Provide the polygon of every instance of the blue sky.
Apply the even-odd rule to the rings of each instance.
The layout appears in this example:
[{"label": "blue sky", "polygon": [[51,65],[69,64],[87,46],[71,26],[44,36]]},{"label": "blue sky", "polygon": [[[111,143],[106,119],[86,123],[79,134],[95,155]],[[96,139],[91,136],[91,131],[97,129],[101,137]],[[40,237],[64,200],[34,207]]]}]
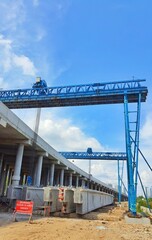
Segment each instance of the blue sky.
[{"label": "blue sky", "polygon": [[[152,2],[148,0],[143,1],[139,0],[129,1],[131,0],[58,0],[0,0],[0,56],[0,87],[5,89],[8,88],[30,88],[35,81],[35,76],[40,76],[47,81],[48,86],[52,86],[126,80],[134,78],[147,79],[146,84],[149,90],[147,102],[142,105],[141,128],[141,148],[151,163],[152,147],[151,139],[152,135],[152,112],[151,108],[152,98],[151,92],[152,88],[151,78],[152,74]],[[123,105],[111,105],[107,106],[70,107],[55,109],[42,109],[40,129],[40,135],[54,147],[58,150],[84,151],[87,147],[91,147],[95,150],[106,151],[125,151],[124,132]],[[94,162],[92,165],[92,171],[95,176],[106,182],[112,182],[116,185],[117,174],[116,169],[116,164]],[[16,110],[15,112],[26,121],[29,126],[33,127],[36,110]],[[141,161],[140,165],[142,177],[146,186],[151,186],[151,175]],[[88,167],[87,163],[77,161],[76,163],[87,171]]]}]

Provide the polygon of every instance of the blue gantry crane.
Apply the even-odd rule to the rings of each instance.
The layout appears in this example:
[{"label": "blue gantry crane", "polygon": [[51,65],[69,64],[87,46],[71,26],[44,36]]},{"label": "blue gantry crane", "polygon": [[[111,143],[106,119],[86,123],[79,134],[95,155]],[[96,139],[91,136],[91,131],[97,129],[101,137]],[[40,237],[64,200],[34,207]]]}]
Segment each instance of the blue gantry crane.
[{"label": "blue gantry crane", "polygon": [[102,83],[84,84],[68,86],[50,87],[40,87],[44,83],[42,80],[41,84],[33,85],[33,88],[27,89],[5,90],[0,90],[0,100],[6,104],[10,109],[25,108],[30,108],[53,107],[78,106],[85,105],[110,104],[124,103],[124,101],[130,103],[137,103],[139,99],[139,94],[141,97],[140,102],[144,102],[146,100],[147,92],[147,87],[141,85],[146,80],[131,80],[129,81],[122,81]]},{"label": "blue gantry crane", "polygon": [[90,160],[88,159],[95,160],[115,160],[126,161],[127,159],[126,153],[122,152],[93,152],[93,150],[90,154],[87,150],[86,152],[60,152],[65,158],[70,159],[80,159],[85,160],[83,159]]},{"label": "blue gantry crane", "polygon": [[85,105],[110,104],[123,104],[124,106],[125,133],[127,165],[128,191],[129,210],[136,216],[136,206],[137,184],[137,179],[139,175],[138,168],[139,142],[140,118],[141,107],[141,103],[146,101],[148,91],[147,87],[142,85],[145,81],[144,79],[140,80],[141,79],[135,80],[130,80],[122,81],[101,83],[85,84],[74,85],[70,86],[48,87],[44,84],[43,86],[39,86],[33,85],[33,88],[29,89],[3,90],[0,91],[0,101],[6,104],[9,108],[13,109],[20,108],[30,108],[53,107],[78,106]]},{"label": "blue gantry crane", "polygon": [[[91,176],[91,161],[94,160],[108,160],[117,161],[118,171],[118,199],[119,205],[121,202],[121,198],[122,188],[122,184],[124,187],[126,192],[128,192],[125,185],[123,181],[123,175],[124,161],[128,160],[127,159],[127,156],[125,152],[94,152],[93,153],[92,148],[88,148],[86,152],[60,152],[60,154],[64,156],[66,159],[71,160],[69,159],[76,160],[89,160],[89,173]],[[120,165],[119,161],[123,161],[121,176],[120,175]]]}]

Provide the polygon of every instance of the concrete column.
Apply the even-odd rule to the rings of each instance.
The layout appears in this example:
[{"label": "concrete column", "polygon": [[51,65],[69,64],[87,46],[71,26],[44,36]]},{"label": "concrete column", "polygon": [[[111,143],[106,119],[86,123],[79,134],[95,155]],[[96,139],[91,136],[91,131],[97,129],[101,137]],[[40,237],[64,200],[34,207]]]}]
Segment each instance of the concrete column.
[{"label": "concrete column", "polygon": [[79,187],[79,176],[76,176],[76,187]]},{"label": "concrete column", "polygon": [[86,180],[82,179],[82,185],[81,185],[84,189],[85,187],[85,181]]},{"label": "concrete column", "polygon": [[69,179],[67,175],[65,175],[65,184],[63,185],[68,186],[69,184]]},{"label": "concrete column", "polygon": [[58,187],[60,180],[59,182],[60,178],[60,171],[58,169],[56,172],[55,182],[55,186],[56,184]]},{"label": "concrete column", "polygon": [[46,186],[48,183],[47,179],[48,175],[48,169],[47,168],[43,168],[43,170],[41,176],[41,180],[40,181],[43,186]]},{"label": "concrete column", "polygon": [[51,164],[50,171],[50,179],[49,183],[52,187],[53,186],[54,180],[54,174],[55,168],[55,164],[53,164],[55,163]]},{"label": "concrete column", "polygon": [[69,186],[72,186],[72,173],[70,173],[69,180]]},{"label": "concrete column", "polygon": [[91,182],[87,181],[87,187],[89,190],[90,183]]},{"label": "concrete column", "polygon": [[61,169],[60,176],[60,186],[63,186],[64,184],[64,169]]},{"label": "concrete column", "polygon": [[12,185],[19,185],[20,177],[21,168],[23,156],[24,148],[24,144],[20,144],[18,147],[16,159],[15,163],[14,174],[12,178]]},{"label": "concrete column", "polygon": [[50,170],[51,169],[47,168],[47,187],[49,185],[50,173],[49,169]]},{"label": "concrete column", "polygon": [[91,188],[93,191],[93,183],[91,183]]},{"label": "concrete column", "polygon": [[97,190],[97,184],[95,184],[95,190]]},{"label": "concrete column", "polygon": [[100,192],[101,188],[100,185],[98,189]]},{"label": "concrete column", "polygon": [[81,187],[85,188],[85,180],[83,179],[82,178]]},{"label": "concrete column", "polygon": [[43,156],[39,156],[37,162],[37,172],[35,177],[36,177],[35,181],[36,179],[35,184],[36,186],[40,186],[41,176],[42,170]]}]

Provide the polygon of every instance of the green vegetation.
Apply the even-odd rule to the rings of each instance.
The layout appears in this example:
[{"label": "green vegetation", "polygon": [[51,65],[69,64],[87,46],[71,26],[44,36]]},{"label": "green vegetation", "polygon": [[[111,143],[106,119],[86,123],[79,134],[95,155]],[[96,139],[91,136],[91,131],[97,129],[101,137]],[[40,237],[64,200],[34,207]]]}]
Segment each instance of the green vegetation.
[{"label": "green vegetation", "polygon": [[[137,212],[143,212],[141,210],[141,206],[148,208],[146,199],[142,196],[138,196],[140,197],[137,197]],[[148,198],[149,205],[152,210],[152,198]]]}]

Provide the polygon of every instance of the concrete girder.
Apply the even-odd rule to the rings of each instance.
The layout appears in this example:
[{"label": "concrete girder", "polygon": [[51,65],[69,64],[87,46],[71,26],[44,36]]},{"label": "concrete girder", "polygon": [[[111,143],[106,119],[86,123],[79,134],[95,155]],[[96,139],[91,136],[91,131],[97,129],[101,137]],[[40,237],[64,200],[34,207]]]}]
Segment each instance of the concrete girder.
[{"label": "concrete girder", "polygon": [[86,189],[78,188],[74,190],[74,203],[76,203],[76,213],[79,214],[84,214],[101,207],[104,206],[109,205],[113,203],[113,196],[109,194],[102,192],[97,191],[88,189]]},{"label": "concrete girder", "polygon": [[0,125],[5,128],[6,128],[7,124],[7,121],[5,120],[1,117],[0,118]]},{"label": "concrete girder", "polygon": [[3,145],[9,145],[24,144],[25,146],[29,146],[27,145],[32,146],[32,141],[28,139],[23,140],[21,139],[5,139],[1,138],[0,140],[0,144]]}]

